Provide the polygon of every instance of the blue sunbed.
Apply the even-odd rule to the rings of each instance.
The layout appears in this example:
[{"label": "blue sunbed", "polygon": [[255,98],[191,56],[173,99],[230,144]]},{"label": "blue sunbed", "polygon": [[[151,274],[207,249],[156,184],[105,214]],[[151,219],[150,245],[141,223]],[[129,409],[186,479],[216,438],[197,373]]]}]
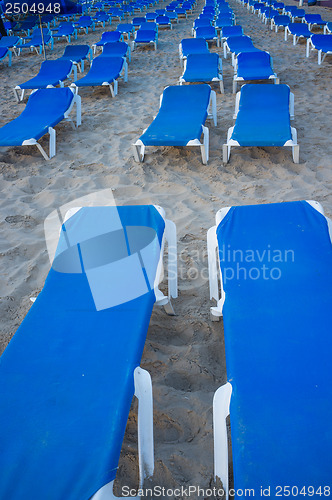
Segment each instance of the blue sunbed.
[{"label": "blue sunbed", "polygon": [[[250,495],[278,500],[280,492],[292,500],[298,498],[299,492],[310,492],[310,496],[316,500],[330,495],[332,484],[330,453],[332,446],[332,373],[330,366],[332,347],[332,262],[331,225],[317,202],[297,201],[264,205],[226,207],[217,213],[216,224],[208,233],[211,294],[220,304],[211,310],[213,315],[223,315],[225,350],[228,382],[216,392],[214,400],[215,475],[221,479],[226,490],[228,481],[228,459],[226,417],[230,415],[234,484],[234,491],[251,491]],[[218,293],[216,250],[219,254],[223,296]]]},{"label": "blue sunbed", "polygon": [[65,49],[64,54],[58,60],[68,60],[72,62],[72,63],[76,65],[80,72],[84,72],[84,61],[89,60],[91,65],[92,58],[93,60],[92,52],[91,48],[87,45],[67,45]]},{"label": "blue sunbed", "polygon": [[111,43],[120,41],[122,36],[120,32],[116,31],[111,31],[113,32],[104,32],[102,35],[101,40],[92,45],[93,51],[95,55],[97,47],[102,47],[107,43]]},{"label": "blue sunbed", "polygon": [[90,27],[91,27],[94,32],[95,30],[95,24],[91,17],[89,16],[81,16],[78,21],[74,23],[75,26],[78,32],[78,33],[82,30],[87,34]]},{"label": "blue sunbed", "polygon": [[172,24],[168,16],[164,15],[158,15],[155,22],[158,26],[158,30],[160,28],[167,28],[172,29]]},{"label": "blue sunbed", "polygon": [[130,40],[132,34],[134,33],[135,29],[134,25],[130,23],[122,23],[117,25],[116,31],[118,31],[122,36],[126,35],[127,39]]},{"label": "blue sunbed", "polygon": [[310,50],[318,50],[318,64],[321,65],[327,55],[332,55],[332,34],[313,34],[307,41],[307,45],[306,56],[309,57]]},{"label": "blue sunbed", "polygon": [[294,99],[287,85],[251,84],[245,84],[237,95],[236,107],[234,116],[236,119],[235,125],[228,130],[227,142],[223,147],[223,162],[227,163],[229,159],[232,146],[262,146],[260,147],[273,146],[278,147],[287,146],[292,147],[293,159],[294,163],[299,163],[299,147],[297,143],[297,136],[296,129],[290,126],[290,120],[294,112]]},{"label": "blue sunbed", "polygon": [[148,45],[152,44],[153,45],[155,50],[157,50],[157,44],[158,36],[156,31],[152,29],[141,29],[141,28],[135,33],[135,38],[133,42],[133,49],[135,49],[138,43],[139,44]]},{"label": "blue sunbed", "polygon": [[128,57],[128,61],[130,62],[131,60],[130,47],[126,42],[120,42],[108,43],[103,46],[103,50],[100,56],[98,57],[124,57],[124,58]]},{"label": "blue sunbed", "polygon": [[273,71],[272,62],[272,58],[268,52],[261,51],[259,52],[245,52],[238,54],[233,83],[233,93],[236,93],[237,87],[237,83],[241,82],[257,80],[274,80],[274,83],[279,83],[276,73]]},{"label": "blue sunbed", "polygon": [[140,487],[145,477],[154,473],[152,389],[150,375],[140,365],[152,310],[155,303],[170,302],[154,284],[155,278],[159,281],[163,247],[166,235],[175,225],[165,220],[162,208],[151,206],[116,206],[76,208],[59,225],[60,237],[55,257],[41,292],[1,357],[0,370],[0,423],[2,431],[0,462],[0,498],[7,498],[10,491],[10,499],[79,500],[97,498],[114,498],[112,491],[133,394],[139,399],[138,415]]},{"label": "blue sunbed", "polygon": [[58,39],[59,40],[63,38],[64,38],[69,42],[67,43],[71,43],[71,36],[75,35],[74,36],[76,40],[77,38],[77,30],[72,23],[68,22],[64,23],[61,23],[55,32],[54,30],[52,35],[54,39]]},{"label": "blue sunbed", "polygon": [[111,24],[112,18],[106,12],[102,11],[98,11],[92,19],[95,25],[99,25],[100,23],[104,28],[106,23]]},{"label": "blue sunbed", "polygon": [[[212,116],[216,126],[216,96],[208,84],[199,84],[188,86],[170,86],[165,89],[162,96],[160,107],[158,114],[149,127],[143,133],[133,146],[135,160],[139,162],[144,160],[145,146],[199,146],[201,151],[203,165],[207,163],[209,154],[209,138],[208,129],[204,124],[209,115],[209,107],[212,106]],[[201,137],[203,133],[203,142],[201,142]]]},{"label": "blue sunbed", "polygon": [[296,45],[301,38],[307,39],[311,37],[312,34],[308,27],[308,25],[303,23],[291,23],[286,27],[285,32],[285,38],[286,42],[289,34],[293,36],[293,45]]},{"label": "blue sunbed", "polygon": [[10,68],[12,61],[12,54],[10,50],[8,48],[4,47],[0,47],[0,61],[5,59],[8,55],[8,65]]},{"label": "blue sunbed", "polygon": [[287,15],[282,15],[278,14],[280,15],[275,15],[271,20],[271,31],[274,27],[276,33],[277,32],[278,32],[279,27],[282,27],[286,29],[286,28],[291,22],[291,20],[289,16]]},{"label": "blue sunbed", "polygon": [[[81,123],[81,110],[80,97],[75,95],[69,88],[50,88],[38,90],[31,95],[24,110],[19,117],[0,128],[0,146],[7,146],[36,145],[45,159],[51,158],[55,155],[56,149],[56,138],[54,126],[64,119],[70,120],[70,114],[74,104],[76,104],[76,123],[78,127]],[[48,132],[50,136],[49,147],[49,157],[42,147],[37,141]]]},{"label": "blue sunbed", "polygon": [[18,54],[17,49],[16,51],[18,45],[22,42],[21,41],[20,37],[16,36],[3,36],[0,40],[0,48],[3,48],[12,49],[16,56]]},{"label": "blue sunbed", "polygon": [[51,33],[47,28],[43,28],[43,35],[38,27],[33,32],[30,40],[20,44],[18,47],[18,55],[20,55],[22,50],[26,48],[32,51],[35,50],[37,54],[41,54],[43,46],[48,46],[52,51],[53,47],[53,39]]},{"label": "blue sunbed", "polygon": [[291,12],[291,16],[292,22],[295,22],[296,19],[301,19],[301,21],[302,21],[306,14],[304,9],[296,9]]},{"label": "blue sunbed", "polygon": [[208,42],[216,41],[218,48],[219,46],[219,38],[216,29],[212,26],[207,26],[203,27],[198,27],[195,31],[195,38],[202,38]]},{"label": "blue sunbed", "polygon": [[[14,94],[18,102],[23,100],[25,90],[30,89],[38,89],[55,86],[57,85],[64,86],[64,81],[69,78],[72,71],[74,70],[74,78],[76,78],[76,68],[71,61],[57,59],[59,60],[47,60],[43,62],[37,75],[33,78],[21,84],[17,85],[14,89]],[[19,94],[19,90],[23,91]]]},{"label": "blue sunbed", "polygon": [[108,86],[112,97],[116,96],[118,92],[118,80],[123,74],[124,81],[127,82],[127,61],[122,57],[103,57],[102,55],[92,60],[90,69],[86,76],[74,82],[71,86],[76,88],[76,92],[77,94],[80,87],[93,86],[91,87],[100,86]]},{"label": "blue sunbed", "polygon": [[191,39],[182,39],[179,45],[179,52],[181,63],[187,58],[189,54],[208,54],[209,52],[208,46],[206,40],[202,38],[197,38]]},{"label": "blue sunbed", "polygon": [[242,36],[244,35],[242,27],[239,25],[235,25],[231,26],[226,26],[222,28],[220,35],[221,40],[224,41],[229,37],[238,36]]},{"label": "blue sunbed", "polygon": [[227,38],[224,42],[223,46],[224,52],[224,58],[227,58],[227,54],[230,53],[232,54],[232,64],[235,65],[236,57],[239,53],[246,52],[256,52],[261,50],[255,47],[254,46],[252,41],[249,36],[244,35],[242,36],[231,36]]},{"label": "blue sunbed", "polygon": [[327,23],[327,21],[325,21],[322,19],[320,14],[306,14],[303,19],[302,21],[308,24],[310,31],[313,26],[317,26],[321,28],[325,26]]},{"label": "blue sunbed", "polygon": [[190,83],[199,82],[207,83],[215,81],[219,82],[221,94],[224,90],[222,71],[222,64],[219,55],[215,53],[208,53],[206,54],[189,54],[186,60],[183,74],[180,78],[180,84],[186,82]]}]

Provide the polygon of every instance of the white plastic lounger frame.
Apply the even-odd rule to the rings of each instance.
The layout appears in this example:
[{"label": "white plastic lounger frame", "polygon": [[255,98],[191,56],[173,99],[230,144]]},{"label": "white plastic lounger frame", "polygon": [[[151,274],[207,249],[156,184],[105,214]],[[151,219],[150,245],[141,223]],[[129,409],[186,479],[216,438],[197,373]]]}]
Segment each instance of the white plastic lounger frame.
[{"label": "white plastic lounger frame", "polygon": [[306,51],[306,56],[308,59],[310,55],[310,51],[315,50],[317,50],[318,54],[318,65],[321,65],[322,63],[325,59],[327,55],[332,55],[332,51],[328,51],[323,54],[323,51],[320,49],[316,49],[313,44],[311,38],[308,38],[307,40]]},{"label": "white plastic lounger frame", "polygon": [[295,46],[301,38],[306,38],[302,35],[298,36],[299,35],[292,34],[288,26],[285,29],[285,38],[284,36],[285,41],[288,41],[288,37],[290,34],[293,38],[293,45]]},{"label": "white plastic lounger frame", "polygon": [[[223,78],[221,71],[220,73],[221,67],[221,61],[219,58],[218,71],[218,76],[213,78],[211,81],[212,82],[219,82],[220,90],[221,93],[224,93],[224,89]],[[190,83],[189,84],[192,82],[187,82],[187,81],[183,79],[184,74],[186,70],[187,62],[187,58],[183,58],[184,66],[183,73],[181,77],[179,79],[179,84],[182,85],[186,83]]]},{"label": "white plastic lounger frame", "polygon": [[[199,146],[201,150],[202,162],[203,164],[207,164],[209,159],[209,130],[207,126],[202,125],[203,141],[202,143],[199,139],[194,139],[189,141],[185,146]],[[139,138],[133,145],[134,157],[136,162],[144,162],[145,150],[146,147]],[[211,90],[210,100],[209,105],[208,119],[213,119],[214,125],[217,126],[217,116],[216,99],[216,95],[215,91]],[[160,107],[162,102],[163,94],[161,94],[160,99]],[[147,129],[143,130],[144,134]]]},{"label": "white plastic lounger frame", "polygon": [[[227,164],[230,158],[231,148],[233,146],[242,146],[236,141],[231,139],[234,127],[235,126],[228,128],[227,138],[227,142],[223,146],[223,163]],[[299,146],[297,143],[297,130],[293,127],[291,127],[291,131],[292,139],[288,140],[282,147],[292,147],[292,154],[294,163],[299,163]],[[294,119],[294,94],[290,92],[290,104],[289,102],[290,119]],[[234,112],[233,118],[236,119],[239,110],[239,106],[241,91],[238,91],[236,95],[235,114]],[[256,145],[251,147],[257,147]]]},{"label": "white plastic lounger frame", "polygon": [[[22,144],[22,146],[29,145],[36,145],[41,153],[45,160],[48,160],[55,156],[56,152],[56,130],[52,127],[48,127],[49,139],[49,154],[48,156],[43,147],[39,144],[37,140],[33,138],[25,140]],[[64,120],[69,121],[74,129],[81,125],[81,99],[79,95],[74,95],[73,99],[70,106],[66,112],[64,116]],[[69,116],[73,108],[74,104],[76,104],[76,127],[70,116]]]}]

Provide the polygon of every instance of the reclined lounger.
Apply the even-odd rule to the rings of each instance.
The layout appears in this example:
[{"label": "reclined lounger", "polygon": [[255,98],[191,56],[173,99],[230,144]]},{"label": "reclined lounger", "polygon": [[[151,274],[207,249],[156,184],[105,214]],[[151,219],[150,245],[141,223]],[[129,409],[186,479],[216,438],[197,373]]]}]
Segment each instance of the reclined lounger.
[{"label": "reclined lounger", "polygon": [[231,147],[234,146],[253,147],[257,146],[265,147],[269,146],[280,147],[286,146],[292,147],[293,161],[299,164],[299,146],[297,143],[297,133],[296,129],[290,126],[290,120],[294,115],[294,97],[287,85],[251,84],[245,84],[237,94],[234,118],[236,119],[235,125],[228,130],[227,143],[223,145],[223,162],[227,163],[230,157]]},{"label": "reclined lounger", "polygon": [[122,36],[120,32],[116,31],[111,31],[113,32],[104,32],[101,37],[100,41],[99,41],[92,45],[93,52],[95,55],[97,48],[98,47],[102,47],[107,43],[118,42],[120,41]]},{"label": "reclined lounger", "polygon": [[80,72],[84,72],[84,60],[89,61],[91,66],[92,58],[93,60],[92,49],[87,45],[67,45],[63,54],[59,59],[62,60],[68,60],[72,62],[76,66]]},{"label": "reclined lounger", "polygon": [[[17,36],[3,36],[0,40],[0,50],[3,49],[12,49],[15,55],[18,55],[18,45],[23,41]],[[11,56],[12,55],[8,56],[11,57]]]},{"label": "reclined lounger", "polygon": [[139,398],[138,421],[140,474],[140,484],[145,477],[154,474],[153,446],[152,388],[149,373],[139,367],[154,303],[169,306],[171,302],[158,289],[165,238],[169,241],[173,268],[170,295],[176,297],[176,237],[174,224],[164,219],[163,209],[152,206],[126,206],[122,207],[91,207],[72,210],[71,215],[63,224],[56,255],[42,291],[3,354],[0,365],[0,418],[1,430],[0,475],[0,498],[23,499],[67,500],[114,499],[112,491],[133,393]]},{"label": "reclined lounger", "polygon": [[310,49],[318,51],[318,65],[321,65],[327,55],[332,55],[332,34],[315,34],[308,38],[307,40],[306,57],[309,57],[310,53]]},{"label": "reclined lounger", "polygon": [[233,82],[233,93],[236,93],[238,82],[252,81],[257,80],[274,80],[274,83],[279,84],[279,80],[272,67],[272,58],[268,52],[261,51],[259,52],[244,52],[239,54],[236,60],[234,77]]},{"label": "reclined lounger", "polygon": [[33,32],[30,40],[20,44],[18,47],[18,55],[20,55],[22,50],[23,49],[27,48],[31,51],[35,50],[37,54],[41,54],[43,46],[48,46],[52,51],[53,47],[53,39],[51,33],[47,28],[43,28],[43,36],[41,33],[40,28],[36,28]]},{"label": "reclined lounger", "polygon": [[182,64],[188,56],[190,54],[206,54],[210,53],[208,46],[207,41],[202,38],[189,39],[182,39],[179,45],[179,56]]},{"label": "reclined lounger", "polygon": [[[277,499],[280,495],[295,499],[309,492],[311,497],[317,500],[325,496],[329,497],[332,485],[330,453],[332,448],[332,377],[331,364],[332,340],[331,332],[332,316],[332,271],[331,222],[324,217],[321,206],[316,202],[297,201],[277,204],[223,208],[216,215],[216,226],[210,229],[208,235],[210,282],[210,297],[218,301],[211,311],[214,318],[223,315],[226,361],[228,382],[216,392],[214,400],[214,437],[215,475],[223,481],[224,489],[228,489],[228,457],[225,418],[230,413],[234,480],[234,490],[254,490],[255,497],[264,498],[263,489],[267,498]],[[216,249],[219,255],[219,265],[216,264]],[[219,293],[218,276],[223,286]]]},{"label": "reclined lounger", "polygon": [[186,59],[184,65],[184,72],[179,81],[180,85],[186,82],[190,83],[199,82],[209,83],[214,81],[219,82],[220,88],[220,92],[223,93],[224,89],[222,71],[222,64],[221,59],[217,53],[208,53],[206,54],[189,54]]},{"label": "reclined lounger", "polygon": [[288,34],[293,36],[293,45],[296,45],[301,38],[305,38],[306,39],[310,38],[312,34],[309,29],[307,24],[301,23],[290,23],[285,29],[285,40],[286,42],[288,38]]},{"label": "reclined lounger", "polygon": [[232,65],[235,66],[236,56],[241,53],[246,52],[258,52],[261,50],[253,46],[252,39],[248,36],[245,35],[241,36],[231,36],[226,39],[223,44],[224,58],[226,59],[229,52],[232,56]]},{"label": "reclined lounger", "polygon": [[71,87],[76,87],[76,94],[78,91],[79,87],[90,86],[94,87],[97,86],[108,86],[112,97],[116,96],[118,92],[118,79],[123,74],[124,81],[127,82],[127,74],[128,68],[126,60],[122,57],[104,57],[101,55],[92,60],[91,66],[87,75],[71,84]]},{"label": "reclined lounger", "polygon": [[[69,88],[50,88],[38,90],[31,95],[23,112],[17,118],[0,128],[0,146],[13,146],[36,145],[43,156],[46,160],[52,158],[56,153],[56,133],[54,127],[64,119],[71,122],[70,114],[75,103],[76,105],[76,126],[81,125],[81,101],[79,96],[75,96],[73,91]],[[37,141],[48,132],[50,136],[49,143],[49,156]]]},{"label": "reclined lounger", "polygon": [[[215,125],[217,124],[216,109],[216,95],[207,84],[200,84],[189,86],[170,86],[165,89],[160,100],[160,108],[158,114],[150,125],[143,133],[133,146],[134,150],[134,157],[137,162],[144,160],[145,146],[199,146],[201,149],[202,160],[203,164],[207,164],[209,156],[209,129],[204,125],[207,118],[212,117]],[[210,105],[213,110],[210,116],[208,112]],[[203,133],[203,142],[201,142],[201,137]]]},{"label": "reclined lounger", "polygon": [[[69,60],[62,60],[47,60],[43,62],[37,75],[33,78],[23,83],[16,86],[13,90],[17,102],[22,101],[24,97],[25,90],[32,90],[53,87],[57,85],[64,86],[64,81],[69,78],[72,71],[74,71],[74,77],[76,80],[77,74],[77,70],[75,65]],[[19,94],[19,89],[22,92]]]}]

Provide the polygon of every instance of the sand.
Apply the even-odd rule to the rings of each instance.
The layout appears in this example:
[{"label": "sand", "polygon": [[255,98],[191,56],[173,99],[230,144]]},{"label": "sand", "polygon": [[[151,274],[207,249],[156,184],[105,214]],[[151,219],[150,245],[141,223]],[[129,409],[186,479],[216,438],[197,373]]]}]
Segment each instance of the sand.
[{"label": "sand", "polygon": [[[1,353],[5,348],[31,305],[29,298],[41,290],[49,268],[43,229],[44,220],[51,211],[75,199],[103,189],[111,189],[117,204],[155,203],[164,207],[168,217],[177,224],[179,261],[179,297],[174,303],[176,317],[168,317],[162,309],[154,308],[141,365],[151,372],[154,392],[155,474],[150,484],[168,487],[195,485],[206,488],[213,483],[212,397],[216,389],[226,381],[222,323],[211,323],[209,316],[209,294],[207,278],[206,232],[214,222],[215,212],[223,206],[314,199],[322,203],[328,216],[332,216],[331,175],[332,159],[331,86],[332,57],[328,57],[319,68],[316,54],[307,59],[303,42],[293,48],[291,40],[284,42],[282,32],[276,34],[234,0],[229,0],[246,34],[252,36],[255,46],[270,51],[280,83],[287,83],[295,95],[295,120],[300,148],[300,165],[293,164],[290,150],[285,148],[240,148],[233,150],[229,164],[222,166],[221,156],[227,130],[231,126],[235,100],[232,90],[232,69],[230,59],[223,61],[225,94],[220,94],[217,84],[218,127],[210,125],[210,162],[203,167],[198,148],[149,148],[143,164],[135,164],[131,146],[157,113],[160,95],[166,85],[175,85],[182,72],[178,56],[178,44],[182,38],[189,37],[192,23],[204,3],[200,0],[194,14],[168,30],[160,31],[158,51],[140,48],[133,53],[128,84],[120,81],[118,97],[112,99],[107,89],[83,89],[80,93],[82,97],[82,126],[74,132],[68,123],[57,126],[57,156],[46,162],[35,147],[0,149],[1,196],[0,205]],[[15,102],[11,87],[37,74],[42,56],[25,53],[14,61],[9,70],[1,64],[0,126],[17,116],[25,106]],[[123,485],[137,487],[137,406],[134,402],[127,427],[116,483],[118,495]],[[99,39],[104,28],[97,28],[95,33],[79,36],[77,43],[93,43]],[[322,13],[323,19],[332,20],[332,10],[314,6],[309,12]],[[59,42],[49,57],[53,59],[63,52],[66,43]],[[47,148],[48,142],[45,137],[41,142]],[[221,54],[221,49],[211,48]]]}]

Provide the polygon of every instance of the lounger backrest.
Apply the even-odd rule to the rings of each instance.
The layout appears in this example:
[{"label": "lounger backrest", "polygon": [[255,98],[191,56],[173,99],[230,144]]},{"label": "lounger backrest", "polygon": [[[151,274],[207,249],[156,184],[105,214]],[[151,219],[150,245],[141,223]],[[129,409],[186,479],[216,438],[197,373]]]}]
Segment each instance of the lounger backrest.
[{"label": "lounger backrest", "polygon": [[243,52],[238,54],[237,61],[239,69],[248,67],[249,68],[259,67],[259,68],[263,67],[267,67],[271,68],[271,57],[269,53],[264,51],[258,51],[256,52]]},{"label": "lounger backrest", "polygon": [[83,58],[87,56],[89,52],[90,48],[88,45],[67,45],[64,52],[63,56],[60,58],[65,59],[65,58],[70,59],[70,57],[72,57],[76,59],[79,58]]},{"label": "lounger backrest", "polygon": [[207,113],[211,92],[210,86],[206,84],[201,84],[199,85],[177,86],[169,86],[164,90],[160,110],[160,112],[191,117],[195,120],[195,116],[199,116],[204,115],[206,119],[205,111]]},{"label": "lounger backrest", "polygon": [[320,14],[306,14],[305,17],[306,22],[313,24],[318,23],[324,22],[322,19]]},{"label": "lounger backrest", "polygon": [[192,39],[185,39],[181,40],[182,52],[184,54],[188,54],[192,52],[195,53],[205,53],[209,52],[209,51],[206,40],[202,38],[198,38]]},{"label": "lounger backrest", "polygon": [[311,34],[311,39],[312,43],[316,48],[329,51],[332,51],[332,34],[313,34],[312,36]]},{"label": "lounger backrest", "polygon": [[196,35],[197,37],[204,36],[208,36],[215,37],[217,36],[216,29],[212,26],[206,26],[204,27],[198,27],[196,30]]},{"label": "lounger backrest", "polygon": [[107,57],[121,54],[121,57],[126,55],[128,48],[128,44],[125,42],[118,41],[120,42],[108,43],[107,43],[103,46],[103,50],[101,56],[103,57]]},{"label": "lounger backrest", "polygon": [[91,76],[98,75],[99,76],[104,73],[109,71],[111,69],[113,74],[120,74],[124,65],[124,61],[123,57],[112,56],[106,57],[101,55],[93,59],[88,75]]},{"label": "lounger backrest", "polygon": [[159,15],[161,16],[157,16],[156,21],[157,24],[170,24],[170,19],[165,15]]},{"label": "lounger backrest", "polygon": [[308,27],[308,25],[304,23],[291,23],[288,25],[289,31],[290,29],[292,33],[295,33],[299,35],[310,36],[312,34]]},{"label": "lounger backrest", "polygon": [[276,117],[276,115],[281,115],[288,116],[288,120],[290,120],[289,106],[290,102],[290,90],[288,86],[284,84],[276,85],[263,84],[259,85],[251,84],[246,84],[241,89],[239,109],[245,108],[247,111],[250,110],[257,116],[261,111],[266,115],[270,115],[272,122]]},{"label": "lounger backrest", "polygon": [[274,21],[276,24],[280,24],[279,23],[284,25],[285,24],[289,24],[291,21],[290,17],[286,15],[278,15],[274,16]]},{"label": "lounger backrest", "polygon": [[211,26],[211,20],[207,18],[199,18],[201,19],[196,19],[194,22],[194,27],[195,29],[199,27],[210,26]]},{"label": "lounger backrest", "polygon": [[129,23],[123,23],[118,25],[116,29],[116,30],[120,32],[126,32],[128,33],[133,31],[134,29],[134,28],[133,24]]},{"label": "lounger backrest", "polygon": [[246,48],[253,47],[253,43],[250,37],[245,35],[241,36],[232,36],[227,38],[227,43],[230,49],[230,50],[242,48]]},{"label": "lounger backrest", "polygon": [[216,75],[218,71],[220,60],[218,53],[205,53],[203,54],[188,54],[187,59],[187,64],[186,68],[189,69],[192,67],[201,69],[204,71],[210,71]]},{"label": "lounger backrest", "polygon": [[14,46],[18,43],[19,39],[19,37],[17,36],[3,36],[0,40],[0,46],[5,47],[9,47]]},{"label": "lounger backrest", "polygon": [[67,23],[62,23],[59,27],[57,33],[56,31],[55,36],[59,35],[60,36],[61,36],[74,33],[75,28],[74,27],[72,23],[66,22]]},{"label": "lounger backrest", "polygon": [[116,31],[112,31],[114,32],[105,32],[102,34],[101,41],[102,42],[108,43],[109,42],[115,42],[119,41],[121,37],[121,33]]},{"label": "lounger backrest", "polygon": [[71,73],[72,69],[72,65],[71,61],[64,59],[65,60],[59,59],[54,60],[47,60],[42,63],[39,71],[38,76],[43,77],[49,77],[53,79],[58,79],[59,81],[64,79]]},{"label": "lounger backrest", "polygon": [[226,38],[232,36],[242,36],[243,34],[243,30],[241,26],[239,25],[236,25],[232,26],[227,26],[223,27],[222,32],[222,37]]},{"label": "lounger backrest", "polygon": [[156,32],[153,30],[140,29],[136,32],[136,36],[135,40],[138,41],[143,41],[147,40],[151,41],[155,41],[156,37]]},{"label": "lounger backrest", "polygon": [[20,117],[27,117],[28,120],[34,119],[39,121],[41,116],[43,121],[50,126],[52,125],[52,116],[59,116],[59,112],[64,115],[73,101],[74,95],[70,88],[66,87],[67,88],[54,88],[40,89],[30,95],[26,106]]}]

